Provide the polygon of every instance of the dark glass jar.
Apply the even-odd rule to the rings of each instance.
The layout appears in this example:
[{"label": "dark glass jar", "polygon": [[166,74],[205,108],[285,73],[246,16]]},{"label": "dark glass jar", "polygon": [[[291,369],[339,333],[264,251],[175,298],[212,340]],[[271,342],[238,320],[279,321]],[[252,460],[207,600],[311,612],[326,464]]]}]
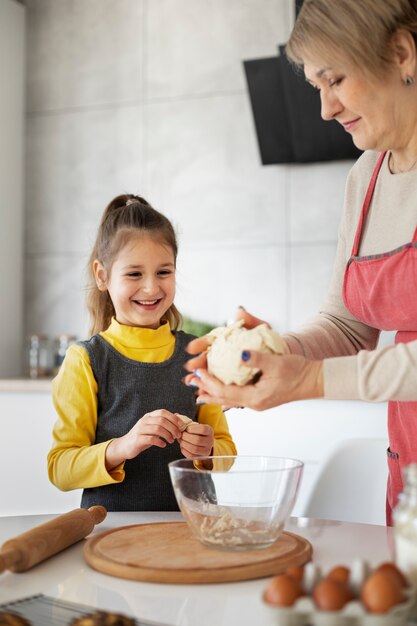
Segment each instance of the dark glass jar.
[{"label": "dark glass jar", "polygon": [[54,376],[58,373],[60,367],[65,357],[66,352],[69,346],[75,342],[77,338],[73,335],[63,334],[55,338],[54,361]]},{"label": "dark glass jar", "polygon": [[44,378],[49,377],[51,373],[50,360],[50,350],[49,339],[47,335],[37,334],[33,334],[28,338],[27,359],[27,371],[30,378]]}]

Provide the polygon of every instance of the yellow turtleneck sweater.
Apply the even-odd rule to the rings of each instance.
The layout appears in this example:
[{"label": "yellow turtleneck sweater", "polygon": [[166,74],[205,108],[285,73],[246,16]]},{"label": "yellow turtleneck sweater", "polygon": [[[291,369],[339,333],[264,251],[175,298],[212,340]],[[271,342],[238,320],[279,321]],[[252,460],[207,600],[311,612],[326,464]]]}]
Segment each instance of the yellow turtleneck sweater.
[{"label": "yellow turtleneck sweater", "polygon": [[[95,438],[97,419],[97,383],[94,377],[87,352],[82,346],[74,344],[68,349],[66,356],[57,376],[53,382],[53,402],[58,415],[53,431],[53,445],[48,455],[48,472],[51,482],[60,489],[66,491],[72,489],[94,487],[124,481],[124,463],[107,472],[105,465],[105,451],[111,440],[95,445]],[[175,336],[171,331],[169,323],[165,323],[157,329],[140,328],[121,325],[113,318],[110,327],[100,334],[112,347],[126,357],[137,361],[159,363],[171,357],[175,347]],[[229,431],[226,419],[219,405],[203,405],[197,408],[198,421],[211,426],[214,432],[213,455],[235,455],[237,452]]]}]

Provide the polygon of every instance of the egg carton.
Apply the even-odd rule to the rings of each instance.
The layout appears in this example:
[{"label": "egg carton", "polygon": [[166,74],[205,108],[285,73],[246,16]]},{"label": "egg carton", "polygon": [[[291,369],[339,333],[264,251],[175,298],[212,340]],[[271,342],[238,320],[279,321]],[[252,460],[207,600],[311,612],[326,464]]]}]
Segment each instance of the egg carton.
[{"label": "egg carton", "polygon": [[[355,598],[349,602],[339,611],[323,611],[318,609],[310,595],[299,598],[292,607],[279,607],[266,603],[268,610],[273,614],[273,621],[276,626],[405,626],[409,620],[417,618],[417,587],[411,586],[403,590],[406,600],[395,606],[389,611],[383,614],[368,613],[359,599],[361,589],[366,579],[371,572],[371,568],[367,562],[361,559],[355,559],[350,569],[349,585]],[[308,563],[304,568],[303,587],[307,594],[311,594],[315,586],[323,577],[320,567],[312,563]]]}]

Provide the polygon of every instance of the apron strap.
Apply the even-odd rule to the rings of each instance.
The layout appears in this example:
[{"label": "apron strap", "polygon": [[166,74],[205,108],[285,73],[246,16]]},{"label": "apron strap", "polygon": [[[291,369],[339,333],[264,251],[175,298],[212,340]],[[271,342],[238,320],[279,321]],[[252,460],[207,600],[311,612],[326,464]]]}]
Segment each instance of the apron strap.
[{"label": "apron strap", "polygon": [[[362,232],[363,225],[372,199],[376,183],[377,178],[381,167],[387,151],[383,151],[380,155],[375,166],[366,194],[363,204],[359,221],[353,245],[351,253],[351,257],[353,256],[357,256],[358,253],[360,240]],[[417,227],[415,233],[417,236]]]}]

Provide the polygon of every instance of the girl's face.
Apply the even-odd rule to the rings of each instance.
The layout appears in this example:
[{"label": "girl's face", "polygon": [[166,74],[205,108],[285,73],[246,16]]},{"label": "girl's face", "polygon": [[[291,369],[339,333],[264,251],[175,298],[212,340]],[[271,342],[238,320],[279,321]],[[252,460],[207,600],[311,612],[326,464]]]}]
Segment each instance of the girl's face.
[{"label": "girl's face", "polygon": [[97,284],[100,290],[108,290],[115,310],[117,321],[124,325],[157,329],[160,325],[161,319],[173,303],[175,294],[175,261],[173,251],[166,245],[146,234],[140,234],[132,236],[120,251],[115,259],[108,276],[100,261],[95,261],[94,268]]},{"label": "girl's face", "polygon": [[312,64],[306,64],[304,68],[306,79],[314,87],[320,91],[321,105],[321,115],[324,120],[330,120],[334,119],[341,124],[346,131],[350,133],[355,144],[361,150],[381,150],[403,146],[409,136],[409,113],[407,103],[403,100],[407,92],[398,73],[394,71],[387,73],[383,80],[371,80],[366,76],[356,72],[350,72],[330,67],[322,67]]}]

